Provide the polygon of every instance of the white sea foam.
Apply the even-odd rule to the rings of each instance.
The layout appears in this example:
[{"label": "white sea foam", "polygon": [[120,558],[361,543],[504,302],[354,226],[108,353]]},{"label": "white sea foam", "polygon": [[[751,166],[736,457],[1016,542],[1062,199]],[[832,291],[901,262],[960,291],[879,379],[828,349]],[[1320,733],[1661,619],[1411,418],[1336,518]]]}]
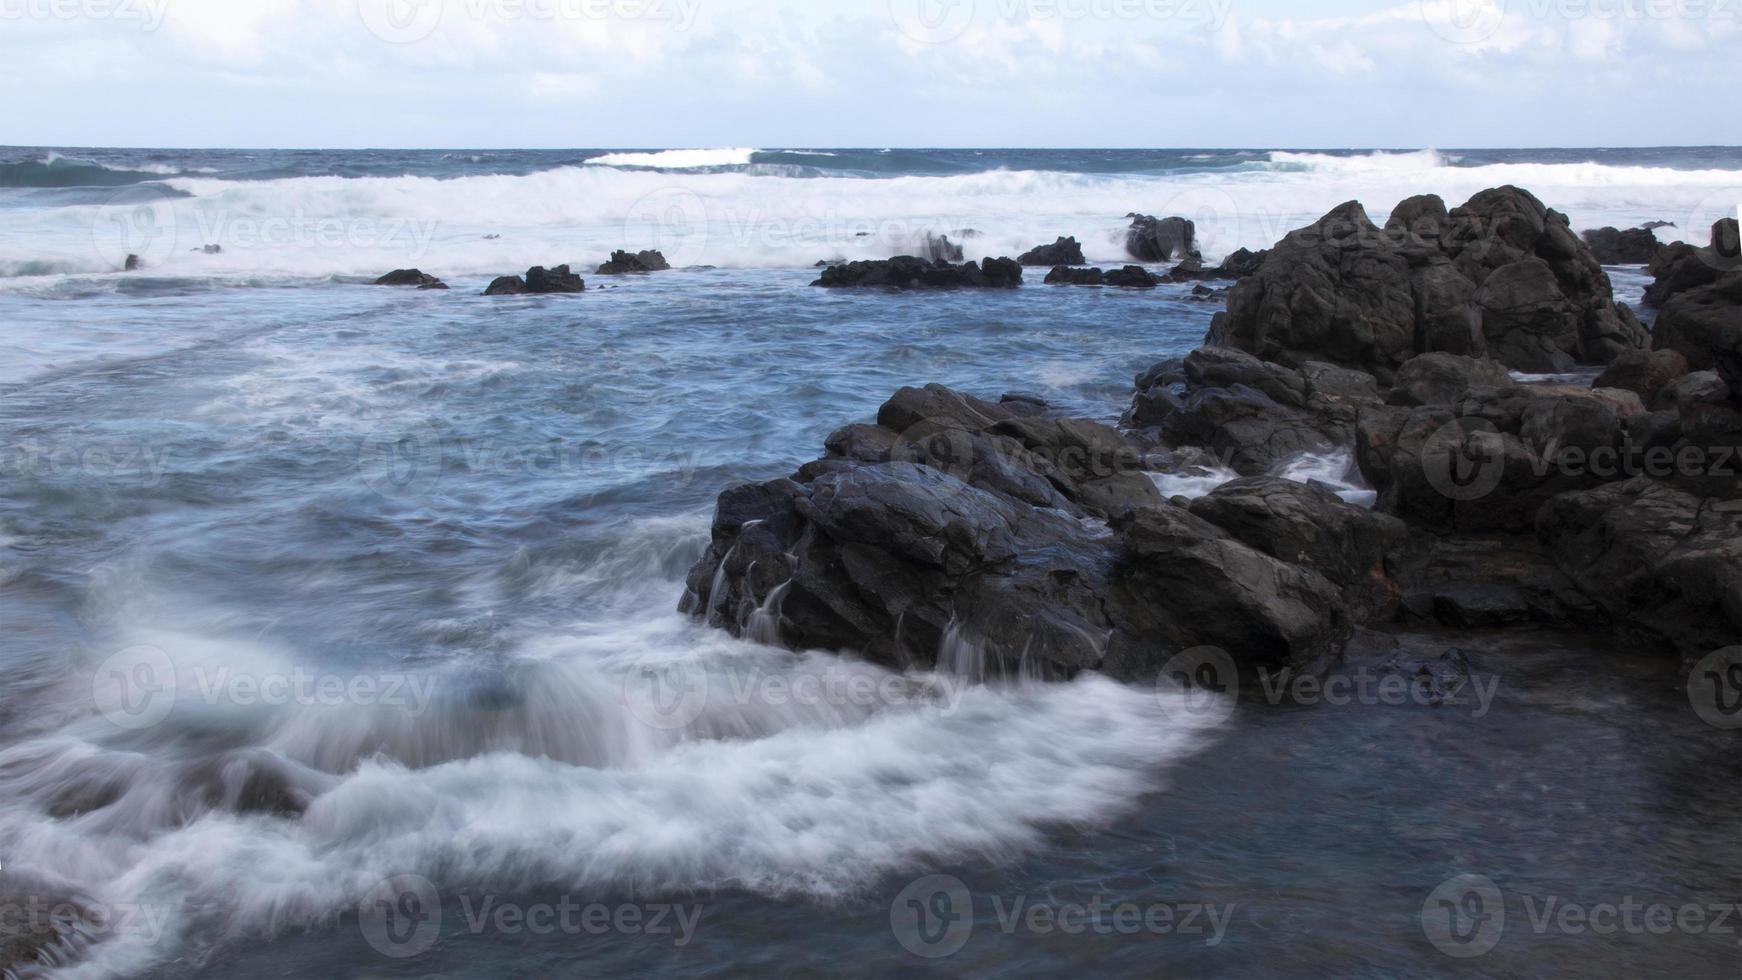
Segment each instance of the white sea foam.
[{"label": "white sea foam", "polygon": [[[807,268],[821,257],[874,258],[910,251],[926,233],[979,232],[961,241],[970,259],[1013,254],[1065,233],[1079,238],[1091,263],[1123,262],[1125,213],[1183,214],[1196,220],[1201,246],[1211,260],[1241,247],[1263,248],[1348,199],[1362,200],[1378,221],[1403,197],[1432,191],[1455,206],[1479,190],[1508,183],[1526,187],[1571,216],[1575,227],[1633,226],[1655,218],[1676,222],[1659,236],[1703,239],[1712,222],[1742,203],[1742,171],[1675,169],[1590,163],[1451,166],[1435,151],[1353,157],[1280,153],[1251,172],[1154,175],[1101,175],[1002,170],[947,176],[797,178],[761,172],[676,172],[645,167],[703,168],[747,161],[750,150],[733,149],[608,155],[577,165],[523,175],[479,175],[450,179],[422,177],[311,177],[264,181],[230,181],[194,176],[171,177],[165,183],[188,198],[139,204],[12,211],[0,236],[0,271],[13,277],[115,272],[129,251],[147,260],[143,275],[278,278],[367,275],[413,265],[446,277],[491,275],[564,262],[586,268],[617,248],[661,248],[678,265]],[[194,251],[207,243],[224,245],[219,256]]]},{"label": "white sea foam", "polygon": [[588,164],[624,167],[639,167],[669,169],[692,169],[749,165],[757,150],[753,148],[726,148],[722,149],[683,149],[647,152],[629,152],[608,154],[588,159]]},{"label": "white sea foam", "polygon": [[[528,640],[524,654],[500,665],[455,664],[407,674],[400,702],[263,701],[218,679],[283,677],[319,662],[307,653],[229,637],[131,627],[123,639],[162,651],[159,690],[175,692],[160,722],[124,730],[92,708],[102,673],[79,672],[40,699],[44,715],[63,719],[0,750],[0,847],[10,879],[112,907],[149,907],[155,929],[102,937],[67,976],[131,975],[211,940],[269,936],[333,922],[384,877],[421,873],[446,888],[493,889],[548,883],[580,896],[687,896],[727,887],[828,902],[932,861],[1009,861],[1039,845],[1048,826],[1100,827],[1156,788],[1164,770],[1211,736],[1203,720],[1150,689],[1087,676],[1072,683],[975,685],[954,674],[902,674],[833,654],[799,654],[734,639],[671,612],[673,583],[652,567],[626,572],[646,556],[604,556],[607,570],[630,580],[623,609]],[[706,515],[661,519],[630,539],[693,537]],[[292,801],[301,812],[269,812],[243,803]]]}]

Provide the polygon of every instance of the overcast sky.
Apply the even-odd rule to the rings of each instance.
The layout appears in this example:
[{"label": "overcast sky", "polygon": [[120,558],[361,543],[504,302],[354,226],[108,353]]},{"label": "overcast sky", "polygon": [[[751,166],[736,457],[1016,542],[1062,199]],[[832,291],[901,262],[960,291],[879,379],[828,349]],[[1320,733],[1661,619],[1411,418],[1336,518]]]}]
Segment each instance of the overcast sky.
[{"label": "overcast sky", "polygon": [[1742,0],[1277,0],[0,0],[0,72],[9,95],[0,111],[0,144],[27,145],[418,147],[969,146],[1344,147],[1601,146],[1742,143],[1736,93],[1742,77]]}]

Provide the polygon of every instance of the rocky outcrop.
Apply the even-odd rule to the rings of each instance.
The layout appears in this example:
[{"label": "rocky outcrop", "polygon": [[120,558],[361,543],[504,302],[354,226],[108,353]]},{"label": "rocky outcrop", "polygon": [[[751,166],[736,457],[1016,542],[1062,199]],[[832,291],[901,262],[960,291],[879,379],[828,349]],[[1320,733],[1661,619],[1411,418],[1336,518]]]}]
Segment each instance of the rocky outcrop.
[{"label": "rocky outcrop", "polygon": [[444,282],[417,269],[399,269],[382,276],[374,281],[373,285],[390,286],[413,287],[421,289],[445,290],[449,288]]},{"label": "rocky outcrop", "polygon": [[1629,310],[1613,303],[1611,286],[1599,263],[1569,229],[1565,218],[1520,189],[1508,187],[1483,192],[1449,213],[1438,199],[1427,195],[1400,203],[1383,229],[1374,225],[1356,201],[1340,206],[1313,225],[1290,233],[1265,259],[1259,271],[1234,287],[1226,312],[1215,319],[1205,343],[1240,348],[1287,366],[1320,359],[1370,373],[1387,385],[1402,362],[1427,351],[1491,357],[1514,369],[1537,372],[1563,371],[1578,363],[1606,364],[1625,350],[1643,348],[1647,334]]},{"label": "rocky outcrop", "polygon": [[1309,362],[1296,369],[1264,361],[1242,351],[1205,347],[1178,361],[1161,362],[1137,378],[1138,391],[1123,423],[1148,433],[1156,442],[1173,447],[1202,447],[1241,475],[1260,475],[1284,460],[1302,453],[1331,450],[1353,443],[1355,423],[1362,408],[1382,405],[1373,377],[1322,362]]},{"label": "rocky outcrop", "polygon": [[1105,286],[1149,289],[1160,285],[1163,279],[1140,266],[1129,265],[1120,269],[1104,270],[1097,268],[1076,268],[1061,266],[1053,268],[1044,279],[1045,283],[1055,285]]},{"label": "rocky outcrop", "polygon": [[1021,254],[1016,260],[1022,265],[1054,267],[1063,266],[1080,266],[1086,263],[1081,247],[1074,237],[1060,237],[1052,244],[1039,246]]},{"label": "rocky outcrop", "polygon": [[1651,351],[1629,351],[1617,358],[1593,383],[1593,388],[1607,388],[1631,391],[1639,396],[1643,405],[1651,409],[1658,405],[1660,394],[1673,382],[1689,373],[1688,359],[1676,350],[1659,349]]},{"label": "rocky outcrop", "polygon": [[1643,476],[1552,499],[1539,513],[1535,530],[1567,574],[1617,622],[1650,639],[1667,639],[1683,651],[1697,656],[1735,644],[1742,633],[1742,501],[1699,497]]},{"label": "rocky outcrop", "polygon": [[1125,216],[1133,221],[1127,231],[1126,251],[1141,262],[1160,263],[1196,255],[1195,238],[1195,224],[1188,219],[1176,216],[1159,219],[1151,216],[1132,213]]},{"label": "rocky outcrop", "polygon": [[1650,229],[1642,228],[1619,230],[1613,227],[1585,230],[1581,236],[1597,260],[1604,265],[1641,265],[1649,263],[1662,245]]},{"label": "rocky outcrop", "polygon": [[827,288],[860,287],[880,287],[900,289],[993,288],[1013,288],[1022,284],[1021,266],[1010,258],[987,258],[979,264],[967,263],[956,265],[910,256],[899,256],[888,260],[863,260],[828,267],[812,285]]},{"label": "rocky outcrop", "polygon": [[[708,553],[690,574],[685,609],[729,629],[797,647],[856,650],[884,664],[939,667],[977,676],[1026,672],[1059,677],[1092,668],[1135,679],[1184,649],[1213,643],[1252,667],[1304,661],[1333,653],[1346,636],[1353,611],[1337,581],[1379,582],[1392,522],[1310,487],[1245,485],[1202,507],[1228,521],[1229,528],[1162,500],[1131,445],[1114,430],[1081,420],[1047,419],[935,386],[901,391],[882,408],[875,426],[849,426],[828,439],[829,454],[788,479],[728,490],[721,498]],[[1296,516],[1304,523],[1290,536],[1269,533]]]},{"label": "rocky outcrop", "polygon": [[1715,283],[1723,276],[1742,270],[1742,260],[1738,254],[1738,221],[1734,218],[1723,218],[1713,225],[1709,246],[1702,247],[1680,242],[1664,246],[1650,262],[1648,270],[1655,279],[1645,290],[1645,303],[1661,307],[1679,293]]},{"label": "rocky outcrop", "polygon": [[1449,403],[1409,408],[1390,406],[1362,411],[1356,427],[1356,459],[1363,475],[1378,492],[1380,509],[1433,529],[1452,532],[1529,531],[1542,504],[1557,494],[1592,487],[1615,475],[1606,468],[1619,465],[1626,436],[1623,420],[1644,412],[1635,395],[1621,398],[1571,386],[1474,387]]},{"label": "rocky outcrop", "polygon": [[662,253],[656,250],[645,250],[634,253],[616,249],[611,255],[608,261],[598,266],[597,275],[612,275],[641,274],[669,270],[670,266]]},{"label": "rocky outcrop", "polygon": [[1166,281],[1175,282],[1222,280],[1238,280],[1258,272],[1269,250],[1254,252],[1242,248],[1228,256],[1218,267],[1206,267],[1199,257],[1189,256],[1168,272],[1165,277]]},{"label": "rocky outcrop", "polygon": [[586,289],[584,280],[578,275],[572,273],[566,264],[549,269],[538,267],[531,267],[524,276],[506,276],[495,278],[484,292],[484,296],[562,293],[580,293]]},{"label": "rocky outcrop", "polygon": [[1679,353],[1693,370],[1716,370],[1729,386],[1732,398],[1742,398],[1742,271],[1732,272],[1709,284],[1691,288],[1675,294],[1665,303],[1653,328],[1653,348],[1659,352]]}]

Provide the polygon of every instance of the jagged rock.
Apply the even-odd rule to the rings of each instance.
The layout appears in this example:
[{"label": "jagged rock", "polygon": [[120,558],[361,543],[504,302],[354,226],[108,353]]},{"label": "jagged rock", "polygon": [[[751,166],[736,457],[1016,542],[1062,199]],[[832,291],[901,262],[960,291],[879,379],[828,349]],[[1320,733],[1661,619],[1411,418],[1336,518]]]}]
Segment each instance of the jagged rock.
[{"label": "jagged rock", "polygon": [[1728,385],[1733,399],[1742,400],[1742,271],[1730,273],[1709,284],[1690,288],[1673,295],[1665,304],[1654,326],[1653,345],[1658,352],[1673,351],[1682,355],[1692,370],[1715,369]]},{"label": "jagged rock", "polygon": [[124,266],[124,271],[137,271],[143,268],[143,261],[137,254],[128,254],[125,259]]},{"label": "jagged rock", "polygon": [[1536,521],[1536,531],[1567,575],[1617,622],[1651,636],[1668,638],[1683,654],[1696,657],[1735,643],[1742,632],[1742,502],[1699,497],[1644,476],[1555,497],[1546,503]]},{"label": "jagged rock", "polygon": [[1074,237],[1060,237],[1052,244],[1039,246],[1021,254],[1017,260],[1022,266],[1081,266],[1086,262],[1080,245]]},{"label": "jagged rock", "polygon": [[559,293],[579,293],[585,290],[585,284],[579,275],[571,273],[567,265],[561,265],[547,270],[543,267],[531,267],[523,277],[515,276],[499,277],[492,281],[483,294],[484,296]]},{"label": "jagged rock", "polygon": [[1153,429],[1166,446],[1204,446],[1241,475],[1255,475],[1298,453],[1333,449],[1353,442],[1354,424],[1361,408],[1381,404],[1372,376],[1317,362],[1293,369],[1260,360],[1242,351],[1206,347],[1193,352],[1182,362],[1164,362],[1138,378],[1139,389],[1123,424],[1136,429]]},{"label": "jagged rock", "polygon": [[1405,362],[1398,370],[1394,384],[1385,397],[1388,404],[1404,406],[1447,405],[1457,402],[1473,387],[1505,387],[1513,384],[1510,373],[1498,362],[1437,351],[1419,355]]},{"label": "jagged rock", "polygon": [[1717,282],[1719,278],[1742,269],[1742,258],[1737,254],[1738,222],[1736,218],[1723,218],[1713,225],[1709,246],[1702,247],[1680,242],[1664,246],[1651,261],[1647,269],[1655,279],[1645,290],[1645,302],[1662,308],[1676,294]]},{"label": "jagged rock", "polygon": [[1453,404],[1410,408],[1392,407],[1362,410],[1356,426],[1356,459],[1364,477],[1377,490],[1380,509],[1432,528],[1464,532],[1529,530],[1542,503],[1557,494],[1598,485],[1608,476],[1589,461],[1620,452],[1626,431],[1614,401],[1585,389],[1512,385],[1507,387],[1472,388]]},{"label": "jagged rock", "polygon": [[1654,407],[1663,389],[1690,371],[1687,358],[1676,350],[1659,350],[1650,351],[1629,351],[1617,358],[1594,382],[1593,388],[1613,388],[1631,391],[1638,395],[1645,406]]},{"label": "jagged rock", "polygon": [[1628,265],[1649,263],[1662,245],[1650,229],[1642,228],[1619,230],[1613,227],[1604,227],[1584,231],[1581,236],[1599,262],[1605,265]]},{"label": "jagged rock", "polygon": [[934,262],[913,256],[899,256],[888,260],[864,260],[828,267],[812,285],[827,288],[856,287],[883,287],[903,289],[940,288],[1014,288],[1022,283],[1021,266],[1010,258],[987,258],[979,264],[965,263],[958,265]]},{"label": "jagged rock", "polygon": [[1075,268],[1064,266],[1054,267],[1043,281],[1050,285],[1109,286],[1131,288],[1155,288],[1164,280],[1139,266],[1129,265],[1117,270],[1103,270],[1099,268]]},{"label": "jagged rock", "polygon": [[[881,663],[965,669],[983,661],[991,673],[1029,672],[1060,676],[1095,667],[1129,679],[1145,675],[1182,650],[1204,644],[1222,645],[1240,662],[1255,665],[1310,659],[1334,652],[1348,632],[1349,609],[1338,588],[1320,572],[1276,559],[1160,498],[1128,443],[1113,430],[1083,420],[1051,419],[934,386],[900,391],[879,411],[877,426],[849,426],[829,437],[830,457],[805,466],[794,478],[728,490],[721,498],[709,551],[690,574],[685,610],[733,630],[798,647],[856,650]],[[1349,518],[1309,491],[1298,503],[1331,526]],[[1111,520],[1110,532],[1084,522],[1097,515]]]},{"label": "jagged rock", "polygon": [[1483,192],[1442,217],[1443,205],[1433,198],[1413,198],[1399,205],[1385,229],[1376,228],[1356,201],[1344,204],[1311,226],[1292,232],[1268,254],[1260,270],[1234,287],[1226,312],[1216,317],[1205,343],[1236,347],[1288,366],[1319,359],[1369,372],[1388,385],[1400,364],[1419,353],[1439,351],[1476,356],[1486,353],[1515,369],[1550,373],[1577,363],[1607,363],[1624,350],[1644,347],[1646,332],[1629,310],[1613,303],[1611,286],[1600,265],[1569,230],[1564,216],[1548,209],[1525,191],[1507,187]]},{"label": "jagged rock", "polygon": [[1386,555],[1406,538],[1406,528],[1401,520],[1350,504],[1325,488],[1267,476],[1244,478],[1227,483],[1189,504],[1190,512],[1229,532],[1233,537],[1280,560],[1318,572],[1343,591],[1344,596],[1369,619],[1396,600],[1398,592],[1386,569]]},{"label": "jagged rock", "polygon": [[608,275],[642,274],[671,269],[669,263],[659,250],[645,250],[634,253],[621,250],[612,251],[609,260],[598,267],[597,274]]},{"label": "jagged rock", "polygon": [[1150,216],[1133,213],[1126,216],[1133,221],[1127,232],[1126,245],[1127,252],[1140,261],[1153,263],[1166,262],[1196,254],[1195,243],[1195,224],[1190,220],[1175,216],[1160,219]]},{"label": "jagged rock", "polygon": [[444,290],[450,288],[438,278],[426,274],[417,269],[399,269],[382,276],[374,281],[374,285],[403,287],[407,286],[424,289]]}]

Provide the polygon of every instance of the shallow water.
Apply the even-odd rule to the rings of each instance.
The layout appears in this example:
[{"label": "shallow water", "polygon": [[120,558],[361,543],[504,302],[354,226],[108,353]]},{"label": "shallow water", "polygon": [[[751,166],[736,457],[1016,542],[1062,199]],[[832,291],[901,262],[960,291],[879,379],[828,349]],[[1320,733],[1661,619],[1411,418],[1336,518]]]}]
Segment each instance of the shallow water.
[{"label": "shallow water", "polygon": [[[1199,343],[1213,310],[1176,287],[1134,292],[1027,286],[1014,292],[905,296],[814,291],[804,267],[693,269],[607,282],[581,296],[481,299],[489,273],[572,256],[553,221],[502,247],[472,236],[439,267],[452,292],[390,291],[346,278],[412,262],[358,250],[230,247],[219,257],[178,252],[144,276],[70,272],[0,278],[0,464],[0,665],[0,896],[76,897],[89,907],[138,913],[85,942],[66,976],[307,976],[571,974],[1016,974],[1343,975],[1734,974],[1735,935],[1534,935],[1524,898],[1568,901],[1735,902],[1741,858],[1735,735],[1706,727],[1689,709],[1673,662],[1546,636],[1496,649],[1451,637],[1504,682],[1489,714],[1421,706],[1240,707],[1232,716],[1108,681],[986,687],[958,674],[904,676],[828,654],[798,655],[725,636],[674,611],[722,487],[791,473],[837,425],[867,419],[898,386],[938,381],[986,396],[1031,391],[1070,413],[1113,421],[1128,403],[1132,376]],[[1460,873],[1487,874],[1506,892],[1511,925],[1495,951],[1467,962],[1441,955],[1424,936],[1421,909],[1436,885]],[[1232,905],[1218,933],[1082,934],[998,922],[1010,901],[1057,909],[1096,898],[1142,910]],[[902,944],[903,888],[929,874],[955,875],[971,893],[973,934],[954,955],[928,960]],[[485,901],[521,909],[565,900],[608,908],[700,910],[686,941],[639,926],[542,934],[476,916]],[[430,884],[442,922],[406,947],[357,914],[402,875]],[[12,197],[0,212],[0,244],[22,249],[33,233],[71,255],[78,206]],[[312,189],[277,171],[169,178],[227,183],[244,206]],[[425,187],[386,173],[422,162],[318,160],[295,165],[392,182],[367,194]],[[1295,460],[1291,472],[1364,500],[1340,456]],[[1012,198],[935,186],[983,224]],[[938,180],[1003,181],[948,159],[926,158]],[[1253,180],[1313,182],[1312,164],[1285,159]],[[338,182],[307,199],[322,208],[358,188]],[[1400,164],[1357,159],[1342,181]],[[138,166],[197,168],[214,162],[150,158]],[[689,178],[784,179],[726,169]],[[1055,220],[1042,209],[1002,232]],[[213,198],[193,183],[176,207]],[[1678,174],[1714,165],[1695,152]]]}]

